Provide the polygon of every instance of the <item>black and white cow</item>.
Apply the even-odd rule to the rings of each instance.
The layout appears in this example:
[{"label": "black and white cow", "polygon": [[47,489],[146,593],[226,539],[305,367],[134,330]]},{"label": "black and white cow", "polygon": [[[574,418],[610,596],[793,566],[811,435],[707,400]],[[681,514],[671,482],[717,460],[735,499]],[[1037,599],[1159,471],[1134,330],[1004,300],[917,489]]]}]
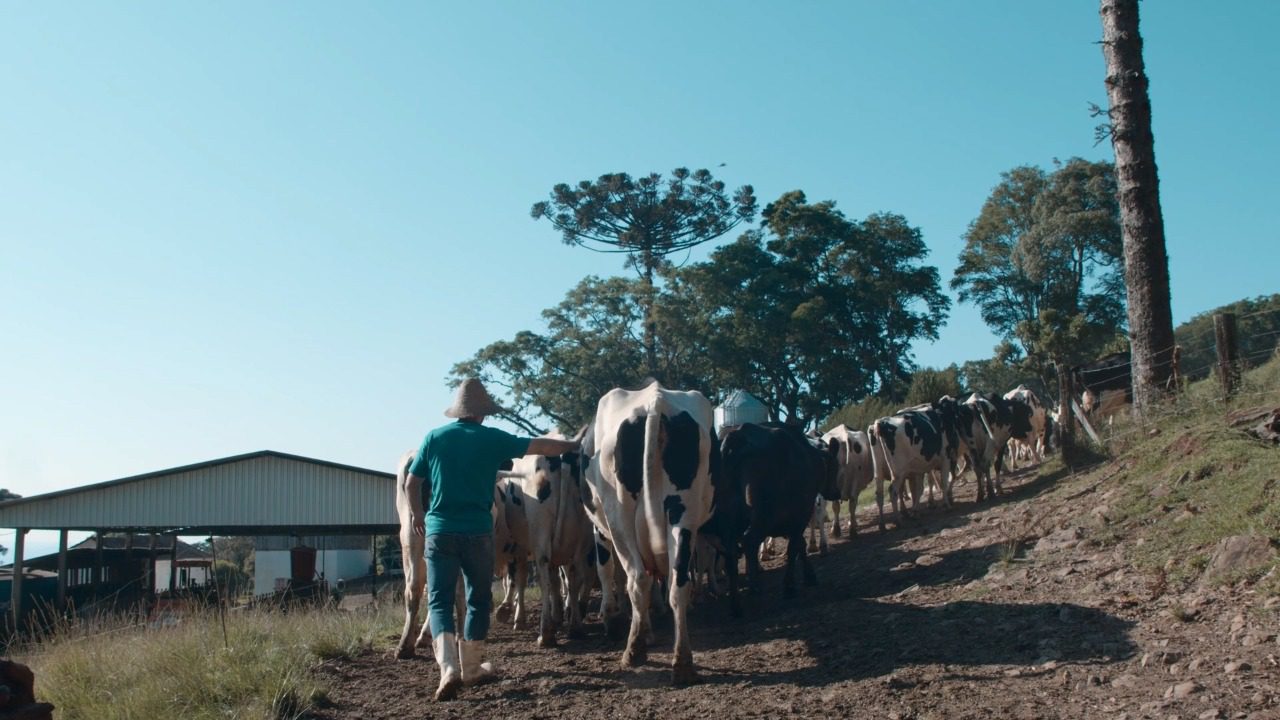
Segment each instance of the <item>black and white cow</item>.
[{"label": "black and white cow", "polygon": [[[542,598],[538,644],[543,647],[555,647],[557,628],[566,623],[569,638],[581,637],[582,619],[579,600],[582,594],[586,556],[591,528],[581,500],[581,473],[577,452],[561,456],[528,455],[514,461],[512,480],[518,480],[521,491],[522,507],[528,527],[528,544],[535,566]],[[561,583],[562,571],[567,582]]]},{"label": "black and white cow", "polygon": [[936,403],[906,409],[892,416],[881,418],[870,425],[868,431],[875,473],[879,529],[885,530],[883,514],[884,481],[888,478],[896,521],[899,525],[906,506],[901,492],[906,487],[910,489],[913,499],[918,501],[926,475],[936,474],[945,507],[951,505],[951,478],[958,458],[964,451],[957,430],[958,402],[948,396]]},{"label": "black and white cow", "polygon": [[741,549],[746,558],[750,586],[754,593],[760,589],[759,547],[766,538],[779,537],[787,539],[787,561],[784,579],[784,594],[789,597],[795,594],[795,569],[800,565],[806,585],[816,584],[816,577],[805,552],[804,532],[812,517],[817,499],[839,497],[837,481],[838,463],[834,454],[821,439],[808,437],[801,429],[784,426],[767,426],[748,423],[730,429],[721,440],[722,482],[726,490],[724,503],[717,497],[716,516],[712,522],[727,552],[726,565],[730,581],[731,607],[735,615],[741,613],[736,592],[736,551],[730,539],[741,530]]},{"label": "black and white cow", "polygon": [[691,557],[696,533],[710,515],[713,497],[712,473],[719,456],[713,442],[712,405],[701,393],[669,390],[654,382],[637,391],[614,389],[599,400],[587,450],[593,454],[586,473],[592,518],[614,549],[614,555],[624,570],[633,614],[622,665],[635,668],[646,660],[649,629],[648,611],[655,576],[668,577],[669,600],[674,616],[673,683],[682,685],[697,678],[689,641],[688,612],[692,587]]},{"label": "black and white cow", "polygon": [[1081,394],[1080,402],[1082,410],[1087,414],[1110,420],[1133,402],[1130,353],[1118,352],[1071,368],[1076,391]]},{"label": "black and white cow", "polygon": [[495,486],[494,523],[495,571],[504,576],[504,599],[495,609],[495,617],[502,622],[511,621],[515,629],[523,628],[525,623],[524,594],[527,584],[530,552],[529,529],[523,506],[523,492],[517,479],[506,476],[500,478]]},{"label": "black and white cow", "polygon": [[[874,477],[874,465],[871,457],[869,439],[865,432],[851,429],[844,425],[839,425],[821,436],[838,462],[837,483],[841,499],[831,502],[833,518],[831,532],[836,537],[841,536],[840,517],[841,505],[844,500],[849,502],[849,531],[852,536],[857,533],[856,505],[859,494],[870,484]],[[823,518],[824,513],[819,511],[814,514],[820,552],[825,552],[828,545]],[[811,537],[809,549],[814,550],[813,537]]]},{"label": "black and white cow", "polygon": [[1018,460],[1026,458],[1035,463],[1043,462],[1046,445],[1045,437],[1047,425],[1045,408],[1032,390],[1021,384],[1005,394],[1004,399],[1021,401],[1031,409],[1031,436],[1026,440],[1011,437],[1009,456],[1011,469],[1015,468]]},{"label": "black and white cow", "polygon": [[[1001,482],[1002,461],[1011,438],[1028,442],[1033,438],[1032,408],[1018,398],[1008,399],[999,396],[974,393],[962,403],[983,423],[983,432],[971,431],[969,441],[969,458],[978,482],[977,498],[980,503],[987,495],[993,499],[1003,490]],[[995,470],[994,484],[992,478],[991,469],[994,464]]]}]

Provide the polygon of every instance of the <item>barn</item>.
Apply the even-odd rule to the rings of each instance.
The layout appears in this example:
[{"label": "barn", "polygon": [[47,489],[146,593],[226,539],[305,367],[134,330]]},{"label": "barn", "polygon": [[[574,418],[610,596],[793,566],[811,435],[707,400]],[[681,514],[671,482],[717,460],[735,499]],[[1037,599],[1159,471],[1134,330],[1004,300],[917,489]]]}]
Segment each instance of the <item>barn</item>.
[{"label": "barn", "polygon": [[[142,596],[154,596],[157,588],[176,588],[185,559],[178,536],[232,536],[288,539],[270,546],[302,545],[302,538],[362,538],[360,567],[369,568],[374,537],[398,532],[394,474],[275,451],[263,450],[12,500],[0,502],[0,528],[15,529],[9,601],[10,621],[19,628],[33,610],[22,587],[28,575],[23,551],[25,534],[32,529],[60,531],[60,545],[52,567],[56,575],[55,605],[60,608],[67,605],[69,585],[82,576],[88,578],[92,597],[106,596],[124,583],[141,589]],[[112,580],[107,560],[110,541],[97,542],[86,552],[73,553],[67,542],[69,531],[90,531],[98,538],[123,537],[121,550],[136,561]],[[77,575],[73,557],[90,557],[87,574]],[[342,566],[343,573],[356,564],[348,559]],[[177,570],[163,577],[157,568]],[[335,541],[345,551],[352,543]],[[153,581],[139,580],[149,572]],[[277,572],[270,562],[268,572]]]}]

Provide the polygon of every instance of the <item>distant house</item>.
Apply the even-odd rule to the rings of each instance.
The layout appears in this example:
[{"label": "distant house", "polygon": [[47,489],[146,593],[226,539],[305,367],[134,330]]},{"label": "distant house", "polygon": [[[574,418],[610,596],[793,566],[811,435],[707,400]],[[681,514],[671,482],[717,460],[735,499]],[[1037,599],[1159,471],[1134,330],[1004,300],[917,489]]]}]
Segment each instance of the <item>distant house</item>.
[{"label": "distant house", "polygon": [[[101,574],[97,577],[99,595],[111,597],[113,606],[126,607],[148,594],[145,589],[157,594],[167,592],[171,586],[175,588],[204,587],[211,578],[212,557],[196,547],[175,538],[158,538],[153,552],[149,535],[108,534],[103,536],[101,556]],[[97,535],[67,548],[66,563],[66,585],[68,596],[81,608],[92,600],[96,568],[99,558]],[[58,553],[24,559],[24,597],[35,597],[52,603],[56,596],[56,580],[58,568]],[[25,582],[38,572],[41,594],[34,595]],[[13,565],[0,567],[0,582],[6,579],[12,584]],[[45,588],[46,575],[55,579],[49,588]],[[170,580],[170,567],[176,568],[175,576]],[[44,589],[49,589],[49,597],[44,596]],[[176,553],[176,565],[172,559]]]}]

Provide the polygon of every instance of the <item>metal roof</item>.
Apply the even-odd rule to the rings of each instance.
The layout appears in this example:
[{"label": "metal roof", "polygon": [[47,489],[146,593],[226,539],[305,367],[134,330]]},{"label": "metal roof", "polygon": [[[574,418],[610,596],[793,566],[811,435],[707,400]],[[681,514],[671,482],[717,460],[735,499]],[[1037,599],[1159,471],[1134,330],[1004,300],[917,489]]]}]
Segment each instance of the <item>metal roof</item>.
[{"label": "metal roof", "polygon": [[395,478],[394,474],[279,452],[265,450],[23,498],[0,502],[0,527],[20,528],[124,531],[139,530],[189,535],[209,534],[228,535],[385,533],[399,531],[395,505]]}]

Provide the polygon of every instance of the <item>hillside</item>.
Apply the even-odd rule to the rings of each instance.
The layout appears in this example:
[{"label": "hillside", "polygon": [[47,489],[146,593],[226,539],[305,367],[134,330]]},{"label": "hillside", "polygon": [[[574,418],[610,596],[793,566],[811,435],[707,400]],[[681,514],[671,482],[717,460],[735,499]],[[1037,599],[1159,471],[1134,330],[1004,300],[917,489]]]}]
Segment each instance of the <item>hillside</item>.
[{"label": "hillside", "polygon": [[[1055,460],[1013,475],[999,504],[976,506],[971,481],[958,487],[956,508],[928,510],[902,528],[876,533],[873,508],[862,508],[859,536],[834,542],[830,555],[815,559],[821,585],[783,602],[776,560],[764,591],[741,622],[729,619],[721,602],[702,600],[693,612],[693,642],[704,683],[683,690],[667,687],[670,631],[661,625],[648,665],[637,672],[618,669],[620,647],[607,641],[593,624],[587,638],[550,651],[535,648],[532,632],[495,628],[492,651],[505,675],[498,683],[468,690],[459,701],[439,706],[429,701],[437,673],[430,658],[396,663],[382,650],[325,665],[320,672],[332,704],[313,715],[324,720],[491,715],[533,717],[847,716],[873,718],[1046,717],[1280,717],[1280,645],[1280,580],[1274,545],[1280,534],[1280,451],[1226,426],[1226,406],[1211,399],[1212,386],[1196,385],[1153,432],[1114,428],[1115,458],[1072,473]],[[1244,395],[1234,406],[1280,403],[1280,362],[1250,372]],[[1225,540],[1250,535],[1256,566],[1224,553],[1224,544],[1249,551],[1251,542]]]}]

